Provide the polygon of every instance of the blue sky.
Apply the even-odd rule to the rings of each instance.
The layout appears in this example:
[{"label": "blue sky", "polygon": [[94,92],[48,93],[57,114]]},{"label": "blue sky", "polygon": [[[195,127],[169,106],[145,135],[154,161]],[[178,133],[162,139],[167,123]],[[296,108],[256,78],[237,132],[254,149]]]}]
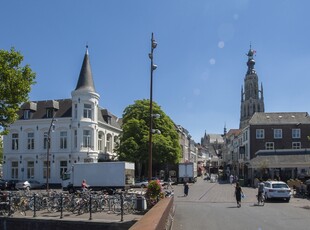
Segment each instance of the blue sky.
[{"label": "blue sky", "polygon": [[88,44],[91,64],[96,89],[100,96],[100,105],[120,117],[125,107],[131,104],[136,100],[149,98],[150,70],[150,61],[148,56],[152,31],[158,44],[154,52],[154,62],[158,67],[154,74],[153,99],[175,123],[181,125],[189,131],[195,141],[199,142],[204,133],[222,133],[225,123],[228,130],[239,127],[240,111],[240,94],[247,68],[246,63],[250,42],[256,53],[256,69],[260,82],[264,85],[265,112],[310,112],[309,90],[310,82],[309,70],[310,58],[310,16],[309,12],[310,1],[306,0],[295,1],[291,0],[259,0],[159,0],[155,1],[141,0],[73,0],[33,1],[12,0],[2,1],[0,11],[0,49],[9,49],[13,46],[24,55],[24,63],[30,64],[31,68],[37,73],[37,84],[33,86],[29,100],[44,100],[70,98],[78,79],[86,44]]}]

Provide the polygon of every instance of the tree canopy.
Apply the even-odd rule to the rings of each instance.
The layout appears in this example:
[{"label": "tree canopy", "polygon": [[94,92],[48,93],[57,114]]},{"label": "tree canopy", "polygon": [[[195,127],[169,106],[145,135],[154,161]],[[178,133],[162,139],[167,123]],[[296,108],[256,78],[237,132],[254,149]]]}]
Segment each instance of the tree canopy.
[{"label": "tree canopy", "polygon": [[[0,163],[3,163],[3,143],[1,137],[0,140]],[[1,178],[1,174],[0,176]]]},{"label": "tree canopy", "polygon": [[[135,103],[125,108],[123,115],[123,122],[122,129],[123,131],[120,137],[120,144],[116,150],[119,156],[119,160],[124,160],[138,163],[138,168],[142,165],[147,165],[148,159],[149,125],[150,119],[149,108],[150,100],[137,100]],[[161,134],[152,134],[153,143],[152,154],[154,163],[165,164],[177,164],[181,156],[181,150],[179,142],[179,137],[173,122],[161,109],[154,101],[153,104],[153,114],[159,114],[160,118],[153,118],[153,128],[160,130]]]},{"label": "tree canopy", "polygon": [[35,80],[36,74],[30,69],[29,65],[21,66],[23,59],[23,57],[19,51],[15,51],[12,47],[10,51],[0,50],[0,126],[6,127],[12,123],[17,119],[17,111],[19,110],[21,103],[28,101],[32,85],[35,84]]}]

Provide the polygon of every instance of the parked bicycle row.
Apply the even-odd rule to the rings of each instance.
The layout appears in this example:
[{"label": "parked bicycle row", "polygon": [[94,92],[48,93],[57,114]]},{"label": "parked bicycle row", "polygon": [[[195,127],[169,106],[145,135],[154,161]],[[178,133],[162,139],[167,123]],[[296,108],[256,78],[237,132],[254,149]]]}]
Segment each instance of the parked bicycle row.
[{"label": "parked bicycle row", "polygon": [[5,216],[13,216],[17,213],[24,215],[28,213],[32,213],[33,217],[36,217],[39,211],[46,211],[50,213],[59,212],[61,219],[64,212],[80,215],[86,213],[90,214],[97,212],[106,212],[110,214],[119,214],[124,215],[137,212],[141,212],[146,210],[146,205],[145,198],[140,195],[125,193],[118,193],[111,195],[104,192],[83,191],[72,194],[54,191],[50,192],[43,192],[21,191],[14,192],[3,192],[0,196],[1,201],[0,204],[0,215]]}]

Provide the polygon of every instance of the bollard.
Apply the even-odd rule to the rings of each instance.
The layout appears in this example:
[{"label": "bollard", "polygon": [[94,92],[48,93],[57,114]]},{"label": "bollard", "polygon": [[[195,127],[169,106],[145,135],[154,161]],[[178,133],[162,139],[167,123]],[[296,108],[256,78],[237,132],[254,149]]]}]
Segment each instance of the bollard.
[{"label": "bollard", "polygon": [[36,195],[34,192],[33,196],[34,206],[34,212],[33,217],[34,217],[38,216],[36,214]]},{"label": "bollard", "polygon": [[121,206],[121,222],[123,222],[123,213],[124,215],[123,210],[124,198],[122,193],[120,194]]},{"label": "bollard", "polygon": [[11,207],[11,202],[12,196],[10,191],[9,194],[9,198],[8,203],[9,201],[9,205],[8,209],[9,207],[9,211],[8,214],[9,212],[8,216],[10,217],[13,213]]},{"label": "bollard", "polygon": [[63,193],[61,193],[60,196],[60,219],[64,218],[63,217]]},{"label": "bollard", "polygon": [[92,220],[92,196],[90,193],[89,202],[89,209],[90,215],[89,220]]}]

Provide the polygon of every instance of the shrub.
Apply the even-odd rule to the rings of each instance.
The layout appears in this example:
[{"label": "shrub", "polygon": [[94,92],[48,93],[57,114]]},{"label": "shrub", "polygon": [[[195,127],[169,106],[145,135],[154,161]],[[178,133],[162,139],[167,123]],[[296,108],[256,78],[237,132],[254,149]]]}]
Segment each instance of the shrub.
[{"label": "shrub", "polygon": [[162,187],[159,181],[160,180],[154,180],[150,181],[147,188],[146,195],[145,194],[147,201],[149,209],[150,208],[154,206],[160,199],[164,198],[164,194],[162,190]]}]

